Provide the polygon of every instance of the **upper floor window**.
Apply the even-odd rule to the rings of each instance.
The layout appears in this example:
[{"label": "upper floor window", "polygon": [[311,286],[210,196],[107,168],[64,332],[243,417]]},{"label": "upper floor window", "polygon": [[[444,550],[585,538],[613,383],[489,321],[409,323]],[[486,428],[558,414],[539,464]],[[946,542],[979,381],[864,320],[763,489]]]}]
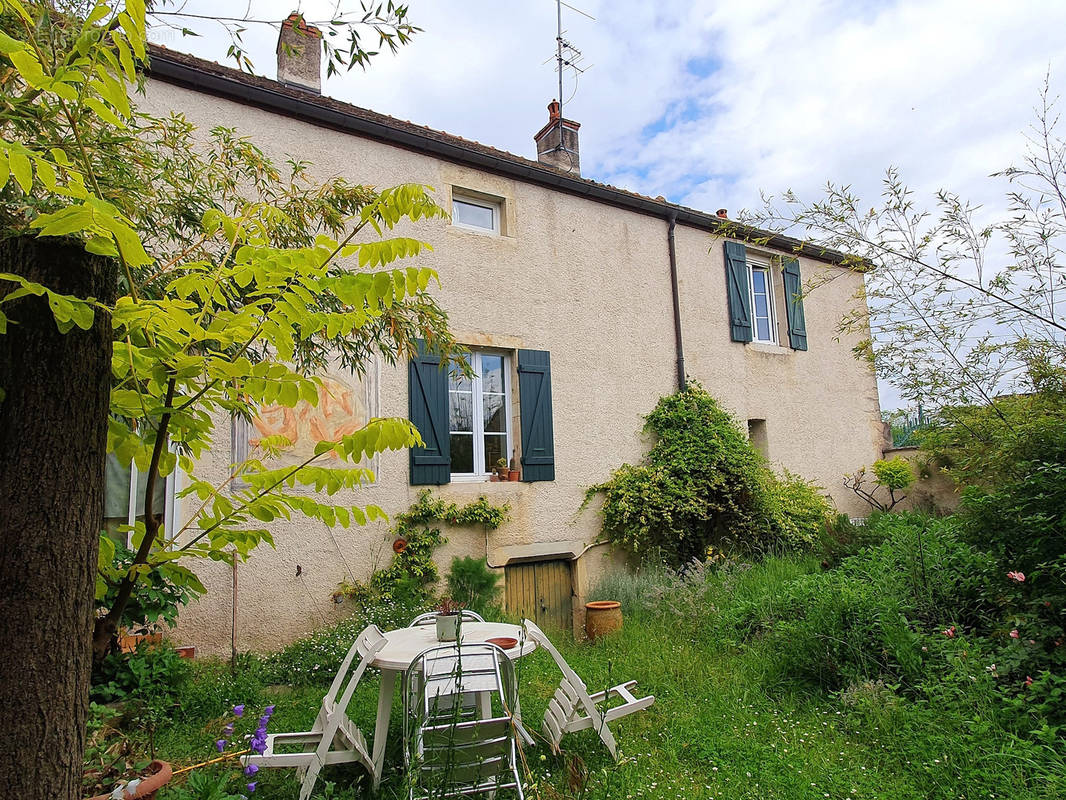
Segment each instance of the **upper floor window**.
[{"label": "upper floor window", "polygon": [[501,204],[494,201],[453,194],[452,201],[452,223],[457,226],[488,233],[500,234],[500,220]]},{"label": "upper floor window", "polygon": [[504,354],[485,351],[474,351],[465,356],[474,374],[470,379],[459,370],[452,367],[448,385],[451,476],[487,477],[500,459],[508,460],[512,449],[510,371],[509,358]]},{"label": "upper floor window", "polygon": [[770,262],[753,257],[749,254],[747,259],[750,279],[753,332],[753,341],[777,344],[777,326],[775,312],[773,271]]}]

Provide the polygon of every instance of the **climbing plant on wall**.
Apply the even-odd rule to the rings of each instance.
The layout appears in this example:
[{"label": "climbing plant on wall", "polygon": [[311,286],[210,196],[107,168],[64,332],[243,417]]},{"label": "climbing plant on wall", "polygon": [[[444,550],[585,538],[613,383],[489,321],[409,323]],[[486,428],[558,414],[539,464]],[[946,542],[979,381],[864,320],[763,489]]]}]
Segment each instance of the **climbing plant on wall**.
[{"label": "climbing plant on wall", "polygon": [[447,541],[439,527],[441,523],[455,527],[481,526],[487,531],[495,530],[508,519],[509,505],[495,506],[483,496],[464,506],[433,496],[429,490],[423,490],[413,505],[406,511],[393,516],[394,554],[389,566],[374,571],[367,583],[343,581],[334,596],[348,598],[363,604],[401,598],[407,600],[426,601],[432,592],[432,588],[439,578],[439,571],[432,558],[434,550]]},{"label": "climbing plant on wall", "polygon": [[695,558],[703,561],[710,546],[752,551],[813,544],[828,518],[829,504],[816,487],[791,474],[779,478],[752,445],[736,420],[695,381],[689,381],[684,391],[663,397],[646,419],[645,429],[655,436],[653,446],[639,465],[622,464],[607,481],[587,489],[585,505],[602,493],[603,531],[608,538],[642,557],[655,556],[677,567]]}]

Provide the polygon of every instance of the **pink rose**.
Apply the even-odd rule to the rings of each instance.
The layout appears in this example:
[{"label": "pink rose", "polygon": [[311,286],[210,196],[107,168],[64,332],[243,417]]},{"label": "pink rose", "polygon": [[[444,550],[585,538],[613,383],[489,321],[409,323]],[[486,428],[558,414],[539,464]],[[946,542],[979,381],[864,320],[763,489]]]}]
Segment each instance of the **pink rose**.
[{"label": "pink rose", "polygon": [[1025,576],[1023,572],[1017,571],[1008,571],[1007,576],[1010,579],[1020,583],[1025,581]]},{"label": "pink rose", "polygon": [[956,626],[951,626],[942,632],[946,637],[950,638],[954,638],[956,634]]},{"label": "pink rose", "polygon": [[1020,634],[1018,630],[1017,629],[1013,629],[1010,633],[1010,637],[1014,639],[1018,639],[1020,638]]}]

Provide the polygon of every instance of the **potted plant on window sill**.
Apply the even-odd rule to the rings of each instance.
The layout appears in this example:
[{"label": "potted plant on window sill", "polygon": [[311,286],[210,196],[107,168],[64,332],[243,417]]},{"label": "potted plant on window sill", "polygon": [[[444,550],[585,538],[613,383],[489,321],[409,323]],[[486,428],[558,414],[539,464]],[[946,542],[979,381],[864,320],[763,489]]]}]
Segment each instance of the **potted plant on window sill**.
[{"label": "potted plant on window sill", "polygon": [[507,473],[507,480],[516,482],[520,480],[520,473],[519,464],[517,456],[517,450],[515,450],[511,459],[509,469]]},{"label": "potted plant on window sill", "polygon": [[490,480],[497,481],[504,481],[508,480],[508,466],[506,458],[499,458],[495,464],[493,472]]},{"label": "potted plant on window sill", "polygon": [[437,615],[435,620],[437,640],[443,642],[456,641],[458,636],[458,627],[461,614],[461,605],[446,596],[441,598],[437,607]]}]

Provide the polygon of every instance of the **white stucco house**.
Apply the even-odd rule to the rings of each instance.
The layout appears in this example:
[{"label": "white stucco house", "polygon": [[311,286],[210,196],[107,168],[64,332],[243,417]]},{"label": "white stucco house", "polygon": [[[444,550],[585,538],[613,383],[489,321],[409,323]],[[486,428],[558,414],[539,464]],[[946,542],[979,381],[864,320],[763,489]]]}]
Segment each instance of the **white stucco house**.
[{"label": "white stucco house", "polygon": [[[379,364],[362,380],[341,373],[328,376],[346,391],[347,415],[411,416],[428,447],[378,458],[376,483],[352,494],[351,503],[375,503],[390,513],[406,509],[424,488],[464,503],[484,494],[493,502],[510,504],[510,521],[487,537],[481,530],[452,529],[437,556],[445,569],[455,555],[482,555],[511,582],[551,575],[554,609],[581,625],[583,604],[600,571],[615,561],[609,547],[597,545],[600,524],[595,508],[579,512],[585,490],[645,451],[641,418],[688,377],[697,379],[740,419],[768,459],[827,488],[840,510],[855,516],[865,511],[839,478],[881,456],[882,434],[875,375],[850,352],[855,342],[837,332],[837,324],[862,292],[862,276],[842,266],[842,257],[780,236],[759,236],[759,247],[725,236],[729,223],[722,217],[604,185],[580,174],[579,124],[561,117],[553,103],[528,159],[320,95],[316,47],[281,57],[277,82],[157,47],[152,51],[143,109],[157,115],[177,111],[205,130],[220,124],[238,129],[278,161],[292,154],[313,164],[312,174],[380,186],[417,181],[433,187],[452,219],[427,223],[412,234],[434,245],[422,262],[438,270],[443,286],[435,292],[459,340],[470,348],[476,379],[458,382],[427,358],[394,368]],[[240,648],[271,647],[347,612],[329,599],[342,578],[362,579],[392,556],[391,537],[384,523],[338,532],[302,520],[273,524],[276,549],[263,548],[237,570],[237,607],[233,608],[233,572],[224,564],[204,567],[209,594],[183,611],[175,637],[209,652],[228,649],[233,619]],[[223,478],[254,431],[223,425],[233,441],[219,441],[201,464],[204,478]],[[520,482],[489,482],[495,460],[514,456],[522,466]],[[330,421],[276,416],[266,409],[259,423],[269,430]],[[820,287],[796,301],[801,286],[814,278]]]}]

